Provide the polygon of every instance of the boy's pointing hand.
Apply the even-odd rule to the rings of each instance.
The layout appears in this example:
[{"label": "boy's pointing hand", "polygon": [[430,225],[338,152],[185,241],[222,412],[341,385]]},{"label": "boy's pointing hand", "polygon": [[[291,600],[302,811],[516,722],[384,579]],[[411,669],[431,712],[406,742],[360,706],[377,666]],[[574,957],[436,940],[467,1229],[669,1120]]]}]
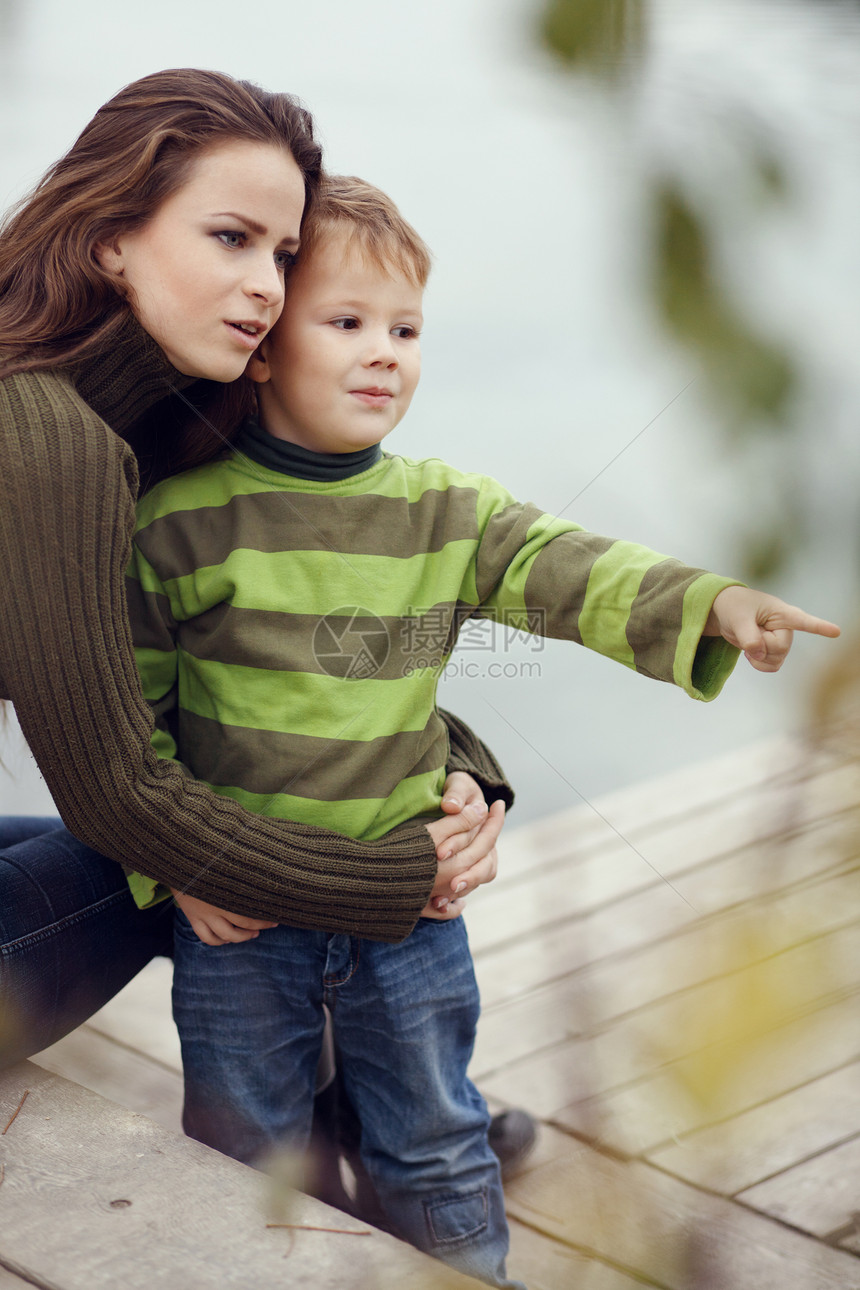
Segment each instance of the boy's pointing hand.
[{"label": "boy's pointing hand", "polygon": [[769,594],[745,587],[733,586],[721,591],[714,600],[703,635],[722,635],[728,642],[742,650],[752,666],[761,672],[775,672],[780,668],[791,646],[794,631],[802,631],[832,638],[840,636],[840,627],[830,622],[816,617]]}]

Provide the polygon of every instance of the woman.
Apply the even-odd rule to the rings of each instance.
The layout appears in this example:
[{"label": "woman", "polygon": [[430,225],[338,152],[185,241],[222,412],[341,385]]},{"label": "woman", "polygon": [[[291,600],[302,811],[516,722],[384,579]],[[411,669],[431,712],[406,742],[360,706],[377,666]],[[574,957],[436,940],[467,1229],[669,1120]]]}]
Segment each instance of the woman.
[{"label": "woman", "polygon": [[[132,441],[153,476],[212,457],[223,445],[210,413],[230,418],[217,383],[234,382],[281,308],[284,271],[298,245],[302,213],[318,184],[321,158],[308,114],[289,96],[270,94],[217,73],[183,70],[153,74],[124,89],[105,105],[0,234],[0,694],[12,700],[25,735],[70,832],[43,821],[10,821],[0,835],[0,1059],[9,1064],[55,1041],[108,999],[168,942],[169,916],[135,908],[118,862],[235,912],[234,935],[239,940],[271,920],[395,941],[406,935],[420,914],[456,918],[467,891],[494,876],[494,846],[504,812],[500,801],[487,816],[479,789],[461,776],[449,781],[447,809],[465,811],[427,826],[412,825],[372,845],[248,812],[151,754],[151,714],[142,697],[127,627],[123,586],[139,476]],[[452,720],[452,769],[471,767],[497,797],[508,793],[500,769],[469,732]],[[186,199],[197,166],[217,153],[224,161],[188,218],[189,242],[175,245],[158,216]],[[154,312],[146,309],[146,273],[133,292],[118,264],[117,248],[132,243],[164,277],[171,299]],[[168,396],[198,410],[195,432],[164,442]]]}]

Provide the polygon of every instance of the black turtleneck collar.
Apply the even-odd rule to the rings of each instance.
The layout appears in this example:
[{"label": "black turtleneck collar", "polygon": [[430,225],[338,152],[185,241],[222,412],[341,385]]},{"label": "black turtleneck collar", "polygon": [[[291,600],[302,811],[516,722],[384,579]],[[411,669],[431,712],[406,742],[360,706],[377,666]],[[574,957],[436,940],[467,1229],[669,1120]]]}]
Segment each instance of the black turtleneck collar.
[{"label": "black turtleneck collar", "polygon": [[185,390],[195,379],[183,375],[170,365],[163,351],[130,312],[117,318],[116,329],[107,335],[98,356],[71,366],[71,375],[78,393],[113,430],[120,434],[131,426],[153,405],[175,390]]},{"label": "black turtleneck collar", "polygon": [[255,419],[249,418],[242,427],[232,445],[238,451],[263,466],[295,478],[320,482],[335,482],[364,472],[372,467],[382,457],[382,449],[378,443],[355,452],[337,454],[316,452],[268,434]]}]

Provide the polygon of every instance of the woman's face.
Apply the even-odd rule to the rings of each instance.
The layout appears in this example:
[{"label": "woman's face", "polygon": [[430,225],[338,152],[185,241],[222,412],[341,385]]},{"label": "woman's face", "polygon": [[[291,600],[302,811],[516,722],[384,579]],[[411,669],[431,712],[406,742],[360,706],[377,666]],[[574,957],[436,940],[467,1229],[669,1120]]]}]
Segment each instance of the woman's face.
[{"label": "woman's face", "polygon": [[236,139],[214,146],[199,155],[184,185],[165,201],[145,226],[98,248],[98,257],[102,267],[121,276],[131,289],[130,303],[139,322],[161,347],[171,364],[185,375],[227,382],[240,377],[251,354],[280,315],[284,297],[284,272],[297,248],[305,195],[303,177],[294,159],[283,148]]}]

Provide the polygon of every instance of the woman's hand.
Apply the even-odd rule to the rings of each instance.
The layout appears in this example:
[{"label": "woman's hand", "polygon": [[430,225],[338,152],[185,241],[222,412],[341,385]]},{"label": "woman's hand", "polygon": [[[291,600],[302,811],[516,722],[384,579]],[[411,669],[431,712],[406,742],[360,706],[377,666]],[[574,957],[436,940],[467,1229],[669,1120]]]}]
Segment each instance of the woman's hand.
[{"label": "woman's hand", "polygon": [[276,922],[256,919],[228,912],[177,890],[171,889],[174,899],[189,921],[194,932],[203,943],[212,946],[241,942],[256,938],[261,930],[277,926]]},{"label": "woman's hand", "polygon": [[496,843],[504,822],[506,808],[501,800],[495,802],[488,812],[480,787],[466,772],[454,772],[446,781],[442,807],[448,816],[427,826],[436,844],[438,861],[437,880],[421,916],[445,919],[457,917],[462,913],[465,897],[480,885],[495,879],[497,867]]}]

